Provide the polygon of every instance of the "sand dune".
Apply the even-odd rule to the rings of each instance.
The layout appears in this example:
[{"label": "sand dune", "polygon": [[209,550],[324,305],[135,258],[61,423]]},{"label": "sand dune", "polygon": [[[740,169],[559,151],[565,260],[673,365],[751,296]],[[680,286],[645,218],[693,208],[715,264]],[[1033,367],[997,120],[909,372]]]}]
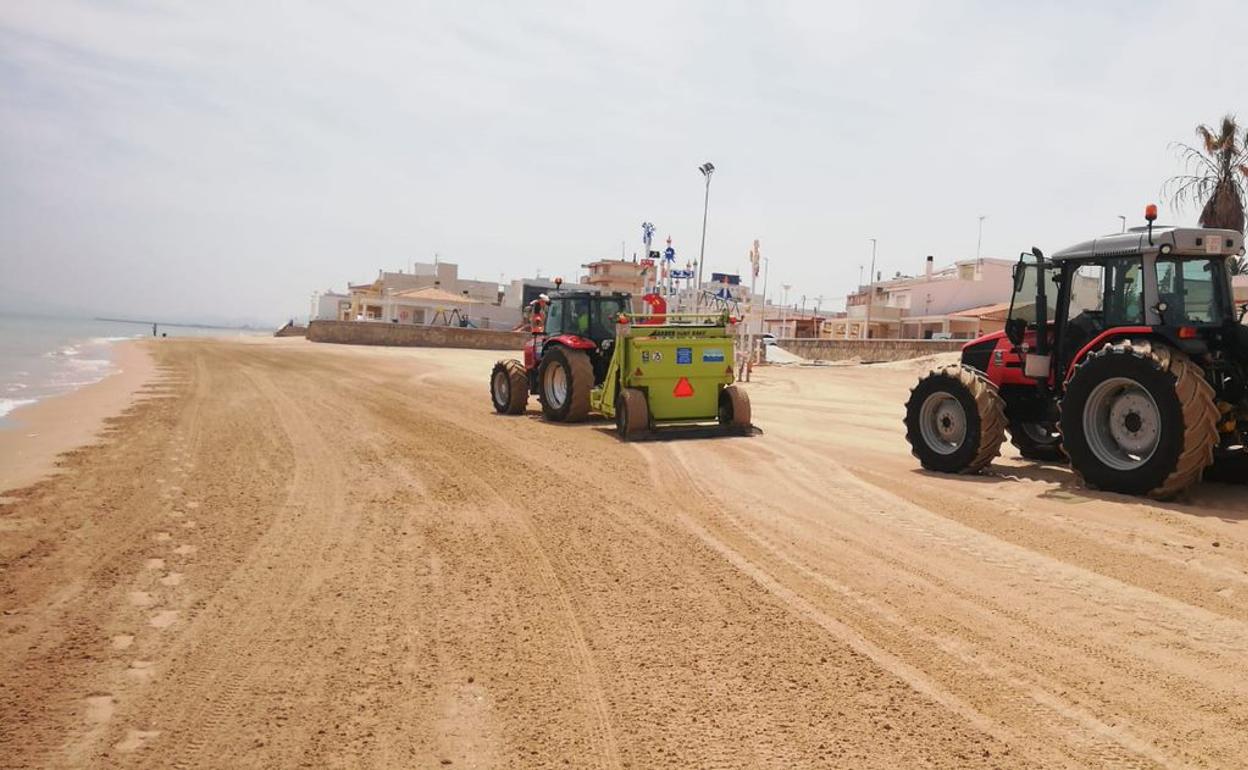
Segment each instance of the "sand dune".
[{"label": "sand dune", "polygon": [[761,436],[622,445],[604,422],[567,426],[493,414],[486,389],[491,353],[339,347],[287,341],[172,341],[152,348],[162,375],[98,445],[69,455],[62,475],[16,493],[0,510],[0,755],[4,766],[741,767],[1236,766],[1247,753],[1248,547],[1244,488],[1204,484],[1185,502],[1165,504],[1087,492],[1062,468],[1022,462],[1009,451],[985,478],[943,478],[921,473],[907,451],[899,421],[914,367],[781,367],[759,370],[749,388]]}]

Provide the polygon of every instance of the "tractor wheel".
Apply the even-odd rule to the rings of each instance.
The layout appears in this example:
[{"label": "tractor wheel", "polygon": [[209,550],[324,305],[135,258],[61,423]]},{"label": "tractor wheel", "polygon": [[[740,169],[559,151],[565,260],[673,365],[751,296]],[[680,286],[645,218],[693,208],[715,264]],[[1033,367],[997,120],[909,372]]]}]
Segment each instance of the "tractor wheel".
[{"label": "tractor wheel", "polygon": [[1061,437],[1056,425],[1050,422],[1025,422],[1016,420],[1009,423],[1009,431],[1011,442],[1018,450],[1020,455],[1025,459],[1048,462],[1065,459],[1061,446]]},{"label": "tractor wheel", "polygon": [[1218,442],[1217,413],[1213,388],[1205,381],[1202,370],[1180,351],[1142,339],[1107,344],[1078,365],[1060,404],[1063,444],[1076,474],[1092,487],[1119,493],[1169,498],[1198,481],[1211,462]]},{"label": "tractor wheel", "polygon": [[617,432],[622,439],[629,440],[636,438],[649,430],[649,414],[648,405],[645,394],[639,389],[633,388],[625,388],[620,391],[616,406],[616,418]]},{"label": "tractor wheel", "polygon": [[490,383],[491,396],[494,407],[498,413],[513,415],[523,414],[527,406],[528,396],[528,379],[525,369],[519,361],[512,359],[498,361],[492,371]]},{"label": "tractor wheel", "polygon": [[545,419],[558,422],[577,422],[585,419],[589,412],[590,404],[590,392],[594,384],[593,368],[588,355],[582,351],[556,346],[543,354],[539,372],[539,395]]},{"label": "tractor wheel", "polygon": [[924,468],[941,472],[971,474],[981,471],[998,455],[1005,436],[1006,420],[1003,401],[994,385],[981,374],[972,368],[954,365],[934,370],[920,380],[912,390],[906,406],[905,426],[912,451]]},{"label": "tractor wheel", "polygon": [[729,385],[722,390],[719,397],[718,419],[721,426],[734,428],[743,432],[748,431],[751,424],[751,407],[748,394],[745,390],[735,385]]}]

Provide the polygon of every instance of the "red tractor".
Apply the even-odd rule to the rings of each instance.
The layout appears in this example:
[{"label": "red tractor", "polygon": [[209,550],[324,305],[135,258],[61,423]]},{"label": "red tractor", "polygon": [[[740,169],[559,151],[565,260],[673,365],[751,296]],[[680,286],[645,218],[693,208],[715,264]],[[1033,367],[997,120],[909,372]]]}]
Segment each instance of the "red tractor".
[{"label": "red tractor", "polygon": [[1215,463],[1243,463],[1248,456],[1248,328],[1241,323],[1248,307],[1234,307],[1230,263],[1245,254],[1243,235],[1232,230],[1156,227],[1156,207],[1147,207],[1147,226],[1075,245],[1046,260],[1038,249],[1022,255],[1014,271],[1014,291],[1005,331],[977,338],[962,348],[961,365],[933,371],[918,381],[906,405],[907,441],[924,468],[949,473],[978,473],[996,457],[1007,433],[1025,459],[1066,460],[1087,485],[1109,491],[1168,499],[1194,483]]},{"label": "red tractor", "polygon": [[491,374],[491,396],[495,410],[504,414],[523,414],[530,394],[537,394],[546,419],[561,422],[573,422],[585,419],[590,410],[590,391],[604,379],[610,361],[615,340],[615,324],[621,314],[630,312],[630,295],[626,293],[567,292],[557,291],[562,282],[557,281],[555,294],[537,299],[525,310],[533,333],[524,346],[523,362],[508,360],[496,362]]}]

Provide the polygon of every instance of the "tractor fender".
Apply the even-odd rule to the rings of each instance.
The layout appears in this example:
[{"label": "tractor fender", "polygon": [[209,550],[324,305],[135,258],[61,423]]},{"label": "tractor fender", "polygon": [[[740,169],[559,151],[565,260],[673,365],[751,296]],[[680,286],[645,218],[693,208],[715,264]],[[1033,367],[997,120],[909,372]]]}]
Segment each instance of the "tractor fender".
[{"label": "tractor fender", "polygon": [[1145,338],[1160,338],[1155,332],[1154,327],[1142,326],[1123,326],[1106,330],[1082,347],[1071,360],[1066,373],[1064,381],[1069,382],[1074,373],[1077,366],[1091,352],[1100,349],[1107,342],[1122,337]]},{"label": "tractor fender", "polygon": [[545,342],[543,347],[557,344],[571,349],[582,350],[592,350],[596,348],[596,344],[592,341],[576,335],[566,334],[548,338]]}]

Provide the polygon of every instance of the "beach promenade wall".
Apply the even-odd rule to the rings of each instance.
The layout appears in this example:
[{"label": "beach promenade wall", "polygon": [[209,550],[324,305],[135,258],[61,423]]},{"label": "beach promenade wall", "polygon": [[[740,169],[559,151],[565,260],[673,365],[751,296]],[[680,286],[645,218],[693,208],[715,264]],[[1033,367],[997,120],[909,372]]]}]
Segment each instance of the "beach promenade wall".
[{"label": "beach promenade wall", "polygon": [[967,340],[898,340],[890,339],[844,340],[788,338],[778,340],[776,344],[788,352],[809,360],[833,361],[858,358],[863,361],[898,361],[946,352],[958,352]]},{"label": "beach promenade wall", "polygon": [[306,337],[311,341],[332,343],[395,346],[460,348],[498,350],[520,350],[530,335],[520,332],[440,326],[408,325],[381,322],[313,320],[309,325]]}]

